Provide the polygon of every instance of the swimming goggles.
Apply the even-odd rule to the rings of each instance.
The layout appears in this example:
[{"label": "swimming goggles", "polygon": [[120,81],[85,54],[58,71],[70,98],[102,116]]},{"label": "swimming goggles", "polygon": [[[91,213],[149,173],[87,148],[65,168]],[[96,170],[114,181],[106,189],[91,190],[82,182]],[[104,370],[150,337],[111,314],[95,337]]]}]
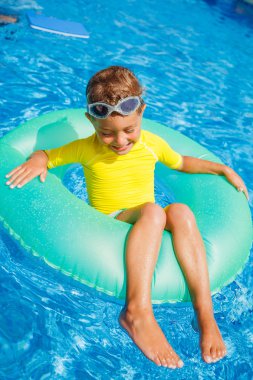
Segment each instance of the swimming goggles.
[{"label": "swimming goggles", "polygon": [[88,113],[96,118],[100,119],[104,119],[108,117],[114,111],[119,113],[122,115],[128,115],[134,112],[140,105],[144,103],[142,99],[138,96],[130,96],[120,100],[119,101],[115,106],[113,106],[103,102],[99,102],[93,103],[87,105]]}]

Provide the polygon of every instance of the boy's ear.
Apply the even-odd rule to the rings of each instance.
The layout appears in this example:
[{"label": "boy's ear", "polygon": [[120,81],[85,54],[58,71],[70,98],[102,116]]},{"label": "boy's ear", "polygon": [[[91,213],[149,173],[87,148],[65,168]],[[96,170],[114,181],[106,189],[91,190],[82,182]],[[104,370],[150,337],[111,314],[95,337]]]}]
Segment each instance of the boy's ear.
[{"label": "boy's ear", "polygon": [[142,114],[143,114],[146,108],[146,104],[143,104],[142,107]]},{"label": "boy's ear", "polygon": [[88,120],[93,124],[94,122],[94,118],[87,112],[85,112],[85,115]]}]

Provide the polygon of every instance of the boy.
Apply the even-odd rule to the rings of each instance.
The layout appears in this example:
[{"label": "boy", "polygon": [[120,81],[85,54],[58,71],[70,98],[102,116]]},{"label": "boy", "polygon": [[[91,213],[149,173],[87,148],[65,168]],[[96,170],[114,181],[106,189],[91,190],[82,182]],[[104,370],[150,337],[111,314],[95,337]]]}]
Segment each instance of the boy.
[{"label": "boy", "polygon": [[186,205],[175,203],[162,208],[154,203],[154,167],[158,160],[173,169],[189,173],[207,173],[226,176],[229,182],[248,197],[247,190],[241,178],[227,166],[191,157],[183,156],[173,150],[164,140],[152,133],[141,130],[141,121],[146,106],[141,98],[142,88],[133,73],[128,69],[117,66],[112,66],[95,74],[89,81],[86,91],[88,110],[86,116],[94,126],[95,132],[92,136],[71,143],[59,148],[48,151],[36,151],[28,161],[16,168],[7,175],[9,179],[7,183],[11,188],[21,187],[38,175],[44,183],[48,168],[72,162],[81,162],[84,168],[90,205],[106,214],[133,225],[128,238],[126,250],[127,288],[126,304],[120,315],[119,322],[143,353],[156,364],[171,368],[183,367],[183,362],[170,345],[154,317],[151,301],[151,280],[158,255],[164,228],[171,232],[176,256],[187,281],[200,330],[200,343],[203,359],[208,363],[214,362],[225,356],[226,349],[213,314],[205,250],[193,213]]}]

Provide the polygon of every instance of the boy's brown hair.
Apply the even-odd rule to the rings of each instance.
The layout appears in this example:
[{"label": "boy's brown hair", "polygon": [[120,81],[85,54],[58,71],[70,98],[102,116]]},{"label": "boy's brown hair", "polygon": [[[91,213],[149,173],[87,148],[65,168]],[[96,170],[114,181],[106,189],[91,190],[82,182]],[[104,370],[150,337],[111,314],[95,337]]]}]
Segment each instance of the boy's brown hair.
[{"label": "boy's brown hair", "polygon": [[[111,66],[98,72],[93,76],[92,76],[87,85],[86,90],[86,97],[89,104],[101,101],[107,103],[111,105],[116,105],[118,101],[129,96],[141,96],[143,92],[143,88],[136,77],[132,71],[127,68],[120,66]],[[141,106],[140,108],[136,111],[141,111]]]}]

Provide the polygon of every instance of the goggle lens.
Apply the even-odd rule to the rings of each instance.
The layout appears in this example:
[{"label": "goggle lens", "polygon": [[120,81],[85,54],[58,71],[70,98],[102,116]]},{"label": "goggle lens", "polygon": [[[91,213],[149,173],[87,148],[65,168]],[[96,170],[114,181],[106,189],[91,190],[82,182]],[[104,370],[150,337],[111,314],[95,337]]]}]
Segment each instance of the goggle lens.
[{"label": "goggle lens", "polygon": [[109,111],[107,106],[103,105],[94,105],[96,106],[92,106],[90,109],[93,114],[99,117],[106,117],[108,113],[108,111]]},{"label": "goggle lens", "polygon": [[127,100],[121,103],[120,107],[122,111],[128,113],[132,112],[136,109],[139,104],[139,103],[138,99],[127,99]]}]

